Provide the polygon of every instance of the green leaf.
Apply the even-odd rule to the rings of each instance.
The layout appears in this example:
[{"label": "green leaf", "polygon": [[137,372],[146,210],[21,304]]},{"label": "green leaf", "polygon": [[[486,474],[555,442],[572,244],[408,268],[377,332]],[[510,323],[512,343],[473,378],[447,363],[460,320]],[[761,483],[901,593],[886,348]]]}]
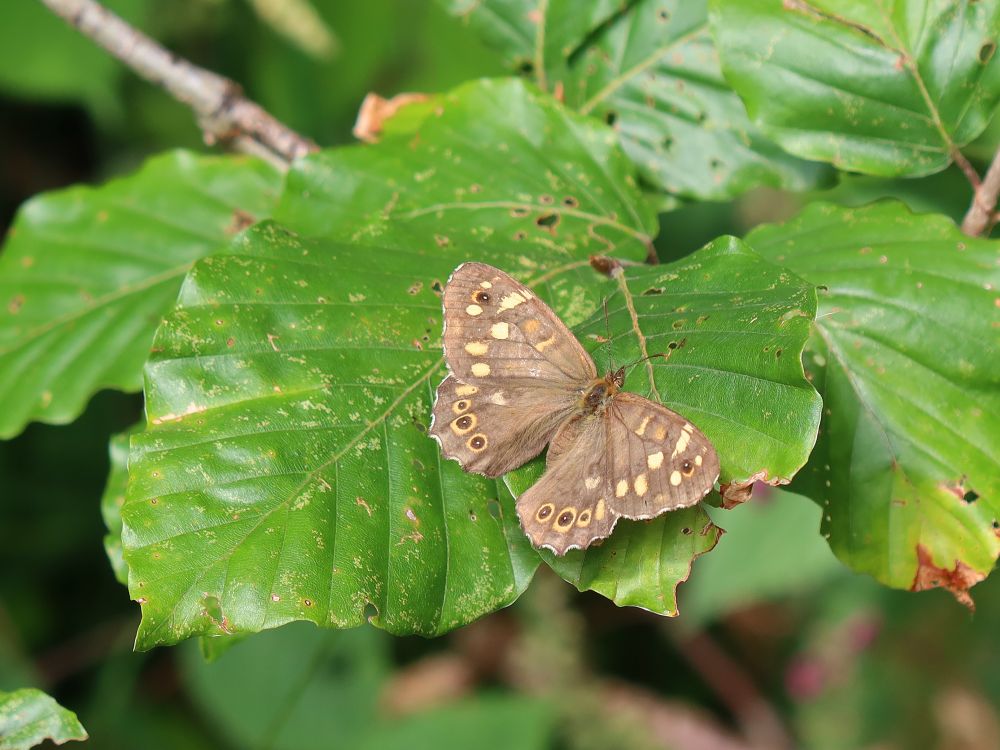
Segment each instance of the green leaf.
[{"label": "green leaf", "polygon": [[561,91],[568,105],[613,124],[629,157],[634,161],[642,178],[660,191],[692,198],[722,200],[763,184],[797,190],[815,186],[827,173],[822,167],[791,156],[760,135],[748,120],[742,103],[723,81],[717,53],[709,34],[706,4],[703,0],[641,0],[629,4],[556,2],[539,4],[533,0],[491,0],[474,4],[452,0],[449,8],[504,53],[515,68],[530,60],[538,84],[551,91]]},{"label": "green leaf", "polygon": [[379,721],[378,701],[390,668],[389,639],[369,627],[339,632],[322,631],[305,624],[295,624],[255,636],[233,647],[211,663],[206,663],[193,642],[181,650],[181,675],[197,707],[213,726],[218,728],[234,747],[269,747],[275,750],[332,750],[357,747]]},{"label": "green leaf", "polygon": [[996,259],[1000,243],[966,237],[944,216],[912,214],[902,203],[888,201],[854,209],[816,203],[785,225],[759,227],[746,238],[762,254],[825,287],[807,364],[825,401],[825,417],[817,447],[798,487],[824,506],[823,530],[838,558],[892,587],[921,589],[940,584],[967,601],[966,589],[991,572],[1000,551],[1000,434],[995,420],[1000,410],[1000,358],[997,346],[997,291],[1000,281]]},{"label": "green leaf", "polygon": [[935,0],[903,0],[891,3],[861,3],[850,0],[796,0],[782,3],[765,0],[712,0],[713,27],[727,80],[742,97],[753,121],[787,150],[805,158],[828,161],[842,169],[884,176],[931,174],[950,165],[959,147],[969,143],[985,129],[1000,99],[1000,58],[995,54],[1000,16],[1000,1],[942,2]]},{"label": "green leaf", "polygon": [[155,327],[174,301],[182,279],[193,261],[220,245],[245,225],[269,213],[281,176],[264,163],[244,158],[199,157],[187,152],[176,152],[150,160],[138,173],[97,188],[77,187],[35,197],[20,210],[0,258],[0,438],[18,434],[31,419],[63,424],[78,417],[91,395],[101,388],[137,391]]},{"label": "green leaf", "polygon": [[48,740],[60,744],[73,740],[86,740],[88,735],[74,713],[60,706],[54,699],[37,689],[26,688],[10,692],[0,691],[0,750],[26,750]]},{"label": "green leaf", "polygon": [[287,188],[275,211],[275,219],[301,234],[344,236],[351,227],[355,238],[374,237],[382,242],[387,231],[423,239],[431,239],[444,248],[464,241],[505,253],[510,247],[525,246],[525,257],[517,264],[531,269],[530,252],[543,251],[585,262],[589,254],[627,254],[636,260],[644,257],[635,246],[637,240],[651,253],[656,216],[641,200],[631,167],[609,129],[576,115],[516,79],[486,79],[461,86],[442,97],[436,114],[422,121],[415,132],[386,138],[376,145],[329,151],[300,161],[287,176]]},{"label": "green leaf", "polygon": [[440,289],[453,267],[472,257],[490,261],[526,279],[571,322],[596,311],[601,300],[588,259],[592,252],[612,250],[633,261],[645,257],[654,224],[607,129],[567,112],[516,82],[486,82],[463,87],[447,97],[441,113],[421,128],[420,137],[334,151],[305,160],[292,173],[279,211],[298,228],[315,233],[347,233],[341,222],[355,226],[352,241],[303,240],[273,225],[256,226],[227,252],[202,260],[188,276],[175,310],[161,327],[147,373],[147,432],[133,438],[123,536],[132,597],[144,603],[139,648],[199,635],[255,631],[299,619],[342,628],[363,623],[374,606],[373,622],[395,633],[438,634],[512,602],[526,586],[538,561],[509,506],[498,505],[498,483],[463,473],[425,433],[435,386],[445,373],[440,351]]},{"label": "green leaf", "polygon": [[128,474],[129,437],[131,432],[141,428],[137,426],[128,432],[117,434],[112,437],[109,444],[110,470],[100,504],[102,517],[108,532],[104,538],[104,547],[116,579],[125,586],[128,581],[128,568],[123,557],[121,508],[125,499]]},{"label": "green leaf", "polygon": [[410,750],[414,748],[475,747],[481,750],[545,750],[554,746],[553,730],[556,716],[550,703],[528,695],[482,694],[447,705],[379,725],[359,747],[363,750]]},{"label": "green leaf", "polygon": [[680,602],[684,612],[683,623],[688,628],[702,627],[728,613],[747,606],[794,595],[817,587],[844,569],[818,534],[822,512],[812,501],[775,488],[762,498],[725,510],[710,508],[709,513],[726,531],[717,548],[698,565],[698,575],[684,587]]},{"label": "green leaf", "polygon": [[[721,238],[683,260],[657,267],[626,267],[622,283],[608,289],[607,321],[602,310],[574,331],[592,352],[599,367],[613,368],[647,355],[666,354],[630,369],[624,387],[658,401],[694,422],[712,441],[721,459],[721,483],[743,486],[757,479],[786,484],[808,458],[820,419],[821,400],[804,375],[800,358],[817,305],[813,286],[763,259],[736,238]],[[661,614],[677,615],[676,587],[688,577],[693,559],[714,547],[721,533],[701,506],[662,515],[650,522],[621,522],[608,541],[583,551],[570,551],[563,559],[544,552],[543,557],[560,575],[581,589],[597,590],[621,605],[636,605]],[[540,475],[541,460],[507,477],[508,485],[516,496]],[[613,334],[610,345],[603,342],[608,328]]]}]

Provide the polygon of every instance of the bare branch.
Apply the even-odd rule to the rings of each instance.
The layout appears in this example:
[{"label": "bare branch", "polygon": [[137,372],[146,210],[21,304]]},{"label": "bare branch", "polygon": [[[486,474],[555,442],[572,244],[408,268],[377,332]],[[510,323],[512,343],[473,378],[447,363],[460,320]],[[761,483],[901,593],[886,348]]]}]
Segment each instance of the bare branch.
[{"label": "bare branch", "polygon": [[1000,194],[1000,150],[998,150],[981,183],[975,187],[972,202],[963,220],[961,228],[963,232],[971,236],[983,235],[989,232],[996,220],[996,209],[998,198]]},{"label": "bare branch", "polygon": [[286,167],[295,159],[317,149],[315,144],[282,124],[258,105],[243,96],[241,88],[233,81],[179,58],[94,0],[40,0],[51,10],[127,65],[144,78],[168,91],[174,98],[190,107],[195,113],[207,143],[223,142],[240,151],[262,157],[281,167]]}]

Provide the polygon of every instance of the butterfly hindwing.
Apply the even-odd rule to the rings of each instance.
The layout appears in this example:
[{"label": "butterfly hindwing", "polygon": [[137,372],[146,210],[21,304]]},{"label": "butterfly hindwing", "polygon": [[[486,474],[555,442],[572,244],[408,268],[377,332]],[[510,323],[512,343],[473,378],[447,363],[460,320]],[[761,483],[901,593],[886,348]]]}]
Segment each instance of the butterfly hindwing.
[{"label": "butterfly hindwing", "polygon": [[576,339],[550,308],[538,299],[531,290],[502,271],[481,263],[469,262],[461,265],[454,271],[445,288],[443,302],[445,323],[444,340],[446,360],[453,375],[468,384],[487,383],[503,387],[518,384],[575,391],[584,386],[597,375],[594,363]]},{"label": "butterfly hindwing", "polygon": [[584,549],[595,541],[610,536],[619,516],[611,504],[612,489],[608,479],[608,456],[605,425],[599,416],[575,416],[565,423],[553,440],[553,446],[559,445],[562,449],[553,457],[551,446],[545,473],[535,484],[519,496],[516,507],[522,526],[534,546],[547,548],[561,556],[571,549]]},{"label": "butterfly hindwing", "polygon": [[697,504],[712,488],[719,475],[719,459],[710,441],[689,421],[677,413],[633,393],[621,392],[616,395],[607,411],[608,425],[609,474],[612,486],[610,504],[619,515],[632,519],[649,519],[668,511]]},{"label": "butterfly hindwing", "polygon": [[492,477],[499,476],[525,463],[539,453],[568,415],[573,403],[559,392],[549,393],[546,389],[517,386],[502,388],[484,383],[472,386],[450,375],[438,386],[430,433],[438,441],[445,456],[458,461],[464,470]]}]

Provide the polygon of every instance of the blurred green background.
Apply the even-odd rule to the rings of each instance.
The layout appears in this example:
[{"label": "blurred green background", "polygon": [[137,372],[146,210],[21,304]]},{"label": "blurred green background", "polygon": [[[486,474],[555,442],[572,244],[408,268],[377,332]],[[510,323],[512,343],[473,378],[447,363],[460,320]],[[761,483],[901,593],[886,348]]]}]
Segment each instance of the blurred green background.
[{"label": "blurred green background", "polygon": [[[940,590],[917,595],[887,590],[839,565],[819,535],[819,510],[808,500],[776,490],[732,511],[713,513],[727,533],[716,550],[698,562],[680,594],[681,617],[671,621],[576,591],[542,572],[518,604],[439,640],[392,638],[370,628],[335,633],[299,623],[226,648],[197,642],[141,655],[130,652],[139,612],[115,580],[102,548],[103,526],[98,503],[108,471],[107,438],[142,418],[141,397],[105,392],[69,427],[33,425],[20,437],[0,444],[0,691],[37,685],[79,714],[95,748],[370,748],[477,747],[878,748],[1000,749],[1000,583],[995,576],[974,589],[975,616]],[[503,74],[502,62],[431,0],[312,0],[326,33],[319,41],[284,32],[266,19],[269,3],[246,0],[117,0],[108,4],[182,56],[237,80],[263,107],[325,147],[347,142],[357,109],[366,92],[439,91],[474,77]],[[134,76],[50,15],[36,0],[6,0],[0,4],[0,226],[7,228],[19,204],[37,192],[129,172],[150,154],[174,147],[203,148],[189,111]],[[686,254],[712,238],[794,213],[807,197],[760,191],[729,204],[693,204],[663,215],[658,248],[663,259]],[[968,187],[956,169],[915,182],[846,177],[823,198],[854,204],[893,194],[918,207],[960,217],[967,205]],[[997,139],[992,131],[968,153],[985,161]]]}]

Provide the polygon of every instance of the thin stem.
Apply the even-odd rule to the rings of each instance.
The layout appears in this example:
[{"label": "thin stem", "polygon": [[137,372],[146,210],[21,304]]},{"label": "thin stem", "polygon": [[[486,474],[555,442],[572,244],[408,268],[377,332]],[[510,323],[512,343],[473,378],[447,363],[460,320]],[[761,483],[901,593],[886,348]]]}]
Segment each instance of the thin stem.
[{"label": "thin stem", "polygon": [[40,0],[53,12],[123,62],[139,75],[162,88],[194,111],[207,143],[225,142],[240,151],[257,155],[285,169],[295,159],[317,149],[315,144],[278,121],[257,104],[243,96],[239,85],[233,81],[179,58],[94,0]]},{"label": "thin stem", "polygon": [[964,233],[973,236],[986,235],[996,220],[996,209],[998,198],[1000,194],[1000,151],[999,149],[979,186],[974,186],[973,200],[963,220],[961,228]]}]

